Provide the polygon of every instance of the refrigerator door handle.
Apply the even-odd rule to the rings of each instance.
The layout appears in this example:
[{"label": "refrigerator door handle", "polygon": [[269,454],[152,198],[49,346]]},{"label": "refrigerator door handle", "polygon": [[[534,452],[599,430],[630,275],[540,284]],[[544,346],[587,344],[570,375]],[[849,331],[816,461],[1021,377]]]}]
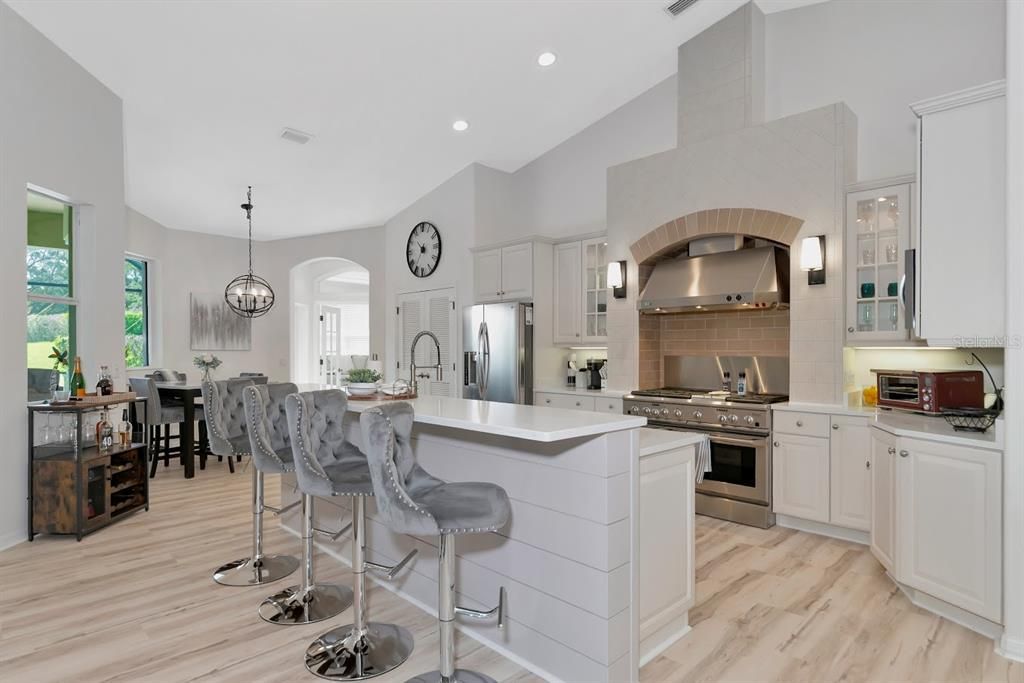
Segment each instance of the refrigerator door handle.
[{"label": "refrigerator door handle", "polygon": [[478,338],[477,342],[478,350],[478,384],[481,400],[486,400],[487,385],[489,381],[490,359],[490,349],[488,328],[486,322],[481,322],[478,333]]},{"label": "refrigerator door handle", "polygon": [[904,273],[901,283],[899,295],[905,314],[905,328],[910,331],[912,337],[917,337],[917,323],[918,307],[916,285],[916,271],[917,267],[916,256],[916,249],[907,249],[905,252]]}]

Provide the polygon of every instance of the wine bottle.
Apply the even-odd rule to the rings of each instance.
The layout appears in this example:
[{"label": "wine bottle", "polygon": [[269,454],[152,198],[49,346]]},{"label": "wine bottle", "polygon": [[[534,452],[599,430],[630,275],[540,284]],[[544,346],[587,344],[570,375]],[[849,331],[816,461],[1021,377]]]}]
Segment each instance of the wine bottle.
[{"label": "wine bottle", "polygon": [[78,397],[82,397],[86,395],[86,385],[81,366],[81,360],[79,356],[75,356],[74,369],[69,389],[70,388],[71,395]]},{"label": "wine bottle", "polygon": [[130,445],[132,433],[132,426],[128,419],[128,410],[123,408],[121,421],[118,427],[120,446],[125,447]]},{"label": "wine bottle", "polygon": [[112,430],[111,426],[107,418],[107,412],[102,410],[100,419],[96,424],[96,443],[99,450],[107,450],[113,445]]}]

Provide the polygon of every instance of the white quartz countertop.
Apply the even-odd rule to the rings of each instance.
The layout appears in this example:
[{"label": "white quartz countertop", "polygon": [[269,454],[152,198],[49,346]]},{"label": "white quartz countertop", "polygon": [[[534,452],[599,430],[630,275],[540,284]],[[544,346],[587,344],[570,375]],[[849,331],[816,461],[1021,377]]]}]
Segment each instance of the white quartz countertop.
[{"label": "white quartz countertop", "polygon": [[575,388],[564,385],[547,385],[543,386],[535,386],[533,391],[543,393],[552,393],[579,396],[593,396],[613,398],[621,398],[631,392],[621,390],[607,389],[591,390],[584,388]]},{"label": "white quartz countertop", "polygon": [[955,431],[941,416],[926,415],[881,409],[870,406],[847,406],[827,404],[795,403],[773,404],[773,410],[865,417],[873,425],[889,433],[910,438],[917,438],[958,445],[970,446],[994,450],[1002,450],[1004,423],[1001,418],[985,433]]},{"label": "white quartz countertop", "polygon": [[639,439],[640,443],[640,456],[642,457],[699,443],[707,436],[700,433],[650,428],[645,428],[640,429]]},{"label": "white quartz countertop", "polygon": [[[647,418],[595,412],[552,408],[443,397],[422,397],[407,401],[415,411],[415,422],[425,424],[541,442],[552,442],[644,427]],[[394,401],[362,401],[349,399],[348,410],[356,413]],[[316,385],[302,385],[299,390],[308,391],[323,388]]]}]

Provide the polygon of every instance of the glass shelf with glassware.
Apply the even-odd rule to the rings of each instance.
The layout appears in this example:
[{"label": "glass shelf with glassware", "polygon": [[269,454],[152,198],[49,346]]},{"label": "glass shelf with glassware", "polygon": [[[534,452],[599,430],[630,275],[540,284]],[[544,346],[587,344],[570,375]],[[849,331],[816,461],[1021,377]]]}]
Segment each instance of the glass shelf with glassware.
[{"label": "glass shelf with glassware", "polygon": [[910,202],[912,182],[887,184],[863,184],[851,189],[847,196],[846,252],[847,256],[846,299],[847,322],[846,327],[846,343],[905,341],[908,337],[904,323],[904,313],[900,299],[900,284],[903,274],[903,253],[910,245]]}]

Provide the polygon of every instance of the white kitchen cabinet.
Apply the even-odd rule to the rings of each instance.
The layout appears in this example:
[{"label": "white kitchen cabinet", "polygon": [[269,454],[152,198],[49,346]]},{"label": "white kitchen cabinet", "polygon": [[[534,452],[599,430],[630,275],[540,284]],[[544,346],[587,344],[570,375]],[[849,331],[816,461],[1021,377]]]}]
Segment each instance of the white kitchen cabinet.
[{"label": "white kitchen cabinet", "polygon": [[535,392],[534,404],[539,406],[577,410],[587,410],[591,411],[595,410],[595,397],[591,396],[583,396],[571,394],[564,394],[544,392]]},{"label": "white kitchen cabinet", "polygon": [[688,611],[695,601],[695,533],[694,446],[688,446],[640,457],[639,465],[637,534],[638,614],[641,660],[653,655],[648,653],[686,628]]},{"label": "white kitchen cabinet", "polygon": [[774,435],[772,462],[772,485],[773,509],[776,513],[824,523],[829,523],[829,489],[830,483],[829,440],[819,438],[778,433]]},{"label": "white kitchen cabinet", "polygon": [[889,343],[907,341],[909,337],[900,287],[905,271],[905,251],[911,247],[911,215],[913,184],[909,182],[882,184],[890,181],[864,183],[852,187],[846,198],[846,233],[845,250],[846,272],[846,339],[848,344],[879,342]]},{"label": "white kitchen cabinet", "polygon": [[474,298],[476,303],[523,300],[531,299],[533,295],[533,242],[512,245],[474,252]]},{"label": "white kitchen cabinet", "polygon": [[610,293],[607,287],[607,237],[599,237],[585,240],[555,244],[554,292],[553,290],[555,317],[553,343],[569,345],[578,344],[602,345],[607,343],[607,306]]},{"label": "white kitchen cabinet", "polygon": [[605,343],[607,339],[607,302],[610,295],[607,285],[607,238],[601,237],[582,241],[583,273],[582,301],[583,319],[583,342],[588,343]]},{"label": "white kitchen cabinet", "polygon": [[905,438],[901,438],[897,446],[897,553],[899,558],[896,575],[900,582],[994,622],[1001,622],[1002,570],[1002,495],[1001,456],[999,452]]},{"label": "white kitchen cabinet", "polygon": [[582,273],[582,243],[577,241],[554,245],[554,300],[553,341],[557,344],[575,344],[581,342],[582,326],[582,315],[581,311],[583,278]]},{"label": "white kitchen cabinet", "polygon": [[620,415],[623,414],[623,401],[621,398],[603,397],[599,396],[594,398],[595,408],[598,412],[603,412]]},{"label": "white kitchen cabinet", "polygon": [[831,416],[830,458],[830,522],[835,525],[870,532],[871,520],[871,446],[870,429],[864,417]]},{"label": "white kitchen cabinet", "polygon": [[501,301],[501,248],[496,248],[474,253],[474,298],[477,303],[485,303]]},{"label": "white kitchen cabinet", "polygon": [[870,550],[877,560],[892,574],[896,574],[896,557],[895,553],[897,529],[896,522],[896,462],[899,438],[873,427],[871,431],[871,498],[872,502],[870,532]]},{"label": "white kitchen cabinet", "polygon": [[1005,332],[1006,136],[1005,82],[998,81],[910,105],[918,117],[919,138],[920,214],[917,252],[918,274],[916,281],[917,335],[935,345],[979,346],[1003,345]]}]

